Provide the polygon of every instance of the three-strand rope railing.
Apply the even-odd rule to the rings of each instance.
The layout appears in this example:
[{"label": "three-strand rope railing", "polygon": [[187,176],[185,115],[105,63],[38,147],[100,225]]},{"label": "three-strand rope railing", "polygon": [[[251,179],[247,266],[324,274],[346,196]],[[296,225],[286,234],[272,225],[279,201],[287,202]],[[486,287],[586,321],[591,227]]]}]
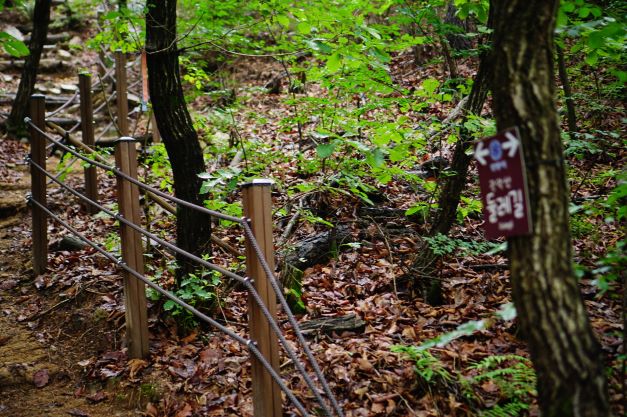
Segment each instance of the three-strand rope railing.
[{"label": "three-strand rope railing", "polygon": [[[66,110],[71,110],[79,97],[80,119],[72,123],[65,129],[58,124],[48,120],[45,123],[56,132],[63,136],[65,142],[81,147],[85,145],[91,147],[101,145],[110,145],[111,141],[104,137],[115,127],[116,137],[129,136],[129,117],[134,114],[136,118],[133,133],[137,130],[142,113],[148,110],[146,106],[147,94],[145,71],[145,60],[143,54],[128,65],[126,55],[120,51],[116,51],[110,59],[105,51],[101,51],[100,55],[97,60],[99,71],[98,79],[92,85],[90,72],[82,71],[78,75],[78,90],[66,101],[50,112],[46,114],[46,120]],[[97,181],[94,168],[88,168],[85,176],[91,176],[91,180],[86,179],[86,191],[88,196],[97,200]],[[143,88],[146,92],[139,101],[141,105],[128,112],[128,92],[139,97],[139,93],[131,90],[140,84],[144,84]],[[104,119],[109,121],[96,135],[94,129],[94,115],[102,112],[106,108]],[[57,178],[66,174],[79,159],[75,158],[63,164],[65,168],[57,174]],[[100,91],[102,95],[102,102],[93,109],[93,102],[92,91]],[[140,71],[131,71],[134,81],[127,87],[127,72],[136,68],[139,62]],[[159,134],[151,118],[154,143],[159,141]],[[81,127],[82,141],[75,140],[71,135]],[[110,69],[104,61],[113,61],[113,65]],[[114,100],[116,103],[114,115],[111,108]],[[46,148],[53,148],[55,144],[51,143]],[[107,93],[109,87],[114,91]]]},{"label": "three-strand rope railing", "polygon": [[[88,245],[113,262],[124,271],[124,287],[127,348],[130,357],[145,357],[148,353],[147,305],[144,285],[148,286],[221,332],[247,347],[251,354],[252,368],[251,376],[254,413],[256,417],[278,417],[283,415],[281,390],[302,415],[311,415],[279,375],[279,343],[311,391],[323,413],[329,417],[336,415],[342,417],[343,413],[299,327],[274,273],[271,208],[271,180],[254,180],[242,188],[244,218],[234,217],[187,202],[137,180],[137,153],[134,139],[122,136],[115,144],[116,167],[109,165],[105,159],[96,155],[85,139],[76,148],[46,133],[45,108],[45,96],[35,95],[31,98],[30,117],[25,119],[31,131],[31,153],[26,159],[31,168],[32,190],[28,199],[32,207],[33,233],[33,267],[35,274],[45,273],[48,252],[47,217],[52,218]],[[144,274],[142,235],[173,252],[240,283],[249,294],[249,310],[250,338],[245,338],[197,309],[155,283]],[[246,239],[246,256],[247,276],[241,276],[186,251],[141,227],[139,189],[160,198],[216,218],[236,223],[242,228]],[[85,236],[47,206],[47,188],[48,180],[86,203],[88,213],[102,211],[120,222],[121,259]],[[85,171],[86,191],[85,195],[65,183],[46,168],[47,142],[90,166]],[[119,214],[105,207],[98,202],[96,167],[116,175]],[[277,299],[327,400],[326,400],[282,331],[277,319]],[[87,100],[86,88],[82,88],[81,103]],[[90,192],[89,187],[96,187],[95,192]]]}]

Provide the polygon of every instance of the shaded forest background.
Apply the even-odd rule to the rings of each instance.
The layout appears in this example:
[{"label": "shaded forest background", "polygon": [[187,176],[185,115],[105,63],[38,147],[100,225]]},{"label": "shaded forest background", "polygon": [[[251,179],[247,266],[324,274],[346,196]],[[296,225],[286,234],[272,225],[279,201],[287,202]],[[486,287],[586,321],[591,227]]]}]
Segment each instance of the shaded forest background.
[{"label": "shaded forest background", "polygon": [[[537,415],[536,379],[511,301],[506,242],[484,240],[478,185],[472,168],[447,225],[442,226],[443,208],[455,172],[455,145],[496,133],[491,94],[471,91],[482,81],[479,62],[491,39],[487,1],[444,1],[332,2],[195,2],[179,0],[176,41],[185,101],[202,154],[204,169],[198,180],[200,200],[206,207],[241,217],[239,183],[263,176],[275,180],[274,203],[275,239],[284,289],[304,326],[313,321],[309,340],[348,416],[387,415]],[[186,312],[150,292],[152,348],[149,360],[127,360],[123,346],[123,304],[116,270],[87,249],[74,250],[54,245],[48,272],[35,280],[29,279],[29,231],[22,191],[29,177],[20,162],[28,151],[20,125],[10,127],[1,144],[3,264],[2,297],[7,301],[3,319],[17,321],[32,330],[49,355],[14,359],[30,364],[24,378],[0,376],[7,401],[1,400],[0,413],[15,399],[50,396],[48,402],[23,403],[37,412],[63,394],[72,398],[72,409],[92,415],[145,413],[149,415],[251,415],[248,355],[245,349],[200,326]],[[554,49],[556,95],[570,190],[570,228],[579,287],[597,338],[601,342],[612,410],[621,416],[625,402],[624,298],[625,142],[625,9],[621,2],[588,2],[563,0],[558,11]],[[51,97],[72,93],[78,68],[97,73],[97,52],[122,50],[133,56],[144,50],[144,7],[72,1],[53,6],[48,46],[44,48],[35,90]],[[153,279],[244,333],[246,295],[206,270],[181,275],[176,258],[154,246],[146,247]],[[6,52],[0,62],[3,115],[8,117],[20,77],[20,58],[32,29],[33,2],[4,5],[0,38]],[[64,206],[60,192],[49,197],[83,230],[113,252],[119,248],[115,222],[106,216],[89,217],[77,206]],[[142,149],[141,179],[172,193],[175,187],[166,143],[153,143]],[[144,220],[166,239],[180,238],[174,217],[145,200]],[[220,265],[242,271],[243,260],[215,242],[211,253],[202,245],[191,245]],[[236,252],[244,248],[229,222],[213,222],[212,234]],[[134,137],[149,137],[155,125],[144,115],[135,119]],[[102,177],[104,201],[113,205],[113,179]],[[324,318],[344,318],[348,324],[314,325]],[[296,393],[304,391],[304,382],[295,377],[287,382]],[[79,165],[65,179],[80,185]],[[43,369],[49,377],[43,385],[33,376]],[[50,163],[62,167],[67,158],[56,154]],[[65,233],[54,227],[56,245]],[[8,347],[11,338],[0,340],[0,348]]]}]

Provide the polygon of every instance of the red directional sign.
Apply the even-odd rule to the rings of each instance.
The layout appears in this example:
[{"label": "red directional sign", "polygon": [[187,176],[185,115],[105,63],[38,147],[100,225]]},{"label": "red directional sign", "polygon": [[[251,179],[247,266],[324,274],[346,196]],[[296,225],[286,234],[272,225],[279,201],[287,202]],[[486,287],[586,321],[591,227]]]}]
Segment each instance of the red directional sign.
[{"label": "red directional sign", "polygon": [[531,218],[529,214],[529,206],[525,171],[518,130],[517,128],[510,128],[492,137],[482,139],[475,146],[474,157],[477,161],[483,207],[485,236],[488,240],[503,236],[507,237],[512,236],[526,235],[531,233]]}]

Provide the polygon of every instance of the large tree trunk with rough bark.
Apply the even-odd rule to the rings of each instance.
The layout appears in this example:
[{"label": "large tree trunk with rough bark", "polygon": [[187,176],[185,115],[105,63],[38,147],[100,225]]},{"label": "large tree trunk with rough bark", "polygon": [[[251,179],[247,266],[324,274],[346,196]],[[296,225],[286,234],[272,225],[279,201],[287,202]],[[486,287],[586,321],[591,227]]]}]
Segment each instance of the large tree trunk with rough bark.
[{"label": "large tree trunk with rough bark", "polygon": [[44,45],[46,41],[50,19],[51,0],[36,0],[33,17],[33,28],[29,45],[29,54],[25,59],[23,70],[16,96],[9,116],[5,123],[7,131],[14,134],[19,134],[26,130],[23,120],[27,114],[30,96],[33,95],[39,63]]},{"label": "large tree trunk with rough bark", "polygon": [[543,417],[604,416],[609,415],[608,402],[601,352],[590,325],[572,267],[572,253],[568,215],[569,199],[557,112],[554,105],[553,64],[553,37],[558,0],[497,0],[495,5],[494,60],[495,73],[493,86],[494,108],[499,130],[514,126],[519,127],[526,168],[533,231],[530,236],[515,237],[508,240],[513,298],[518,311],[523,336],[527,340],[538,379],[539,403]]},{"label": "large tree trunk with rough bark", "polygon": [[[146,42],[147,64],[150,96],[158,128],[166,148],[172,168],[176,196],[191,203],[202,205],[202,199],[199,193],[201,181],[197,174],[204,172],[205,168],[202,151],[185,102],[181,82],[178,58],[179,54],[176,41],[176,0],[167,0],[163,1],[149,0],[147,4],[146,23]],[[209,216],[179,205],[177,209],[177,246],[196,255],[208,254],[211,231],[211,220]],[[178,258],[182,273],[191,271],[195,268],[183,256]]]}]

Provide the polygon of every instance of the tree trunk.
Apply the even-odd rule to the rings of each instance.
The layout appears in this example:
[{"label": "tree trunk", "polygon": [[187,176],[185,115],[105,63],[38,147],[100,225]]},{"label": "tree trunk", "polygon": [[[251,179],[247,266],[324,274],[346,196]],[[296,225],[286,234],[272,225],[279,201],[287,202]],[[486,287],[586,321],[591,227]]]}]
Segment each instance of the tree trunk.
[{"label": "tree trunk", "polygon": [[494,43],[494,107],[498,129],[518,126],[525,160],[533,230],[530,236],[509,238],[511,279],[513,290],[513,298],[518,311],[522,333],[528,343],[538,378],[539,403],[543,417],[594,416],[608,416],[609,410],[601,351],[591,328],[572,268],[572,251],[568,220],[569,200],[557,113],[553,99],[555,90],[553,83],[553,36],[558,0],[496,0]]},{"label": "tree trunk", "polygon": [[460,51],[467,50],[472,48],[472,43],[464,34],[468,32],[470,24],[468,17],[464,22],[456,16],[457,10],[454,1],[449,1],[444,22],[449,25],[459,27],[459,33],[448,33],[446,37],[451,47],[454,51]]},{"label": "tree trunk", "polygon": [[556,49],[558,60],[558,71],[564,92],[566,109],[567,109],[567,120],[570,138],[571,137],[572,139],[577,132],[577,122],[574,104],[572,96],[572,91],[569,80],[565,62],[564,53],[562,49],[559,45],[556,45]]},{"label": "tree trunk", "polygon": [[[147,4],[146,25],[146,45],[149,88],[152,105],[158,128],[166,148],[172,168],[175,192],[177,197],[198,205],[202,205],[202,199],[199,193],[201,181],[197,175],[205,170],[204,161],[197,134],[193,127],[192,120],[186,106],[181,83],[176,40],[176,0],[167,0],[163,1],[149,0]],[[177,246],[198,256],[208,253],[211,233],[211,220],[209,216],[178,205],[177,212]],[[195,268],[184,257],[178,256],[181,273],[190,272]]]},{"label": "tree trunk", "polygon": [[29,98],[33,94],[40,60],[43,48],[46,41],[50,18],[51,0],[36,0],[35,4],[33,20],[33,28],[29,44],[29,49],[30,53],[25,59],[23,70],[16,96],[9,116],[5,123],[7,131],[16,134],[22,134],[25,130],[25,126],[23,120],[27,114]]},{"label": "tree trunk", "polygon": [[471,133],[464,126],[464,122],[468,120],[468,115],[480,115],[488,93],[492,70],[490,50],[486,49],[481,56],[479,68],[474,80],[471,92],[464,108],[464,117],[460,129],[460,137],[455,146],[450,168],[451,175],[446,177],[438,201],[438,209],[430,231],[430,235],[447,234],[456,220],[456,215],[462,192],[466,185],[469,165],[473,156],[467,154],[467,150],[471,145],[474,138]]},{"label": "tree trunk", "polygon": [[[468,119],[468,115],[480,115],[488,93],[492,70],[491,50],[486,48],[481,52],[479,67],[469,97],[463,108],[463,118],[460,129],[460,137],[455,147],[449,171],[450,175],[446,176],[438,200],[438,208],[434,216],[429,232],[430,236],[441,234],[447,235],[456,220],[458,207],[462,192],[466,186],[469,165],[473,156],[467,154],[467,149],[471,146],[473,139],[472,133],[464,127],[464,122]],[[435,271],[435,264],[438,258],[426,243],[417,251],[420,253],[413,265],[413,269],[419,272],[413,283],[415,291],[422,294],[428,303],[432,305],[437,305],[441,303],[442,282],[438,279],[429,281],[424,277],[431,277]],[[491,12],[487,27],[492,28],[492,16]]]}]

